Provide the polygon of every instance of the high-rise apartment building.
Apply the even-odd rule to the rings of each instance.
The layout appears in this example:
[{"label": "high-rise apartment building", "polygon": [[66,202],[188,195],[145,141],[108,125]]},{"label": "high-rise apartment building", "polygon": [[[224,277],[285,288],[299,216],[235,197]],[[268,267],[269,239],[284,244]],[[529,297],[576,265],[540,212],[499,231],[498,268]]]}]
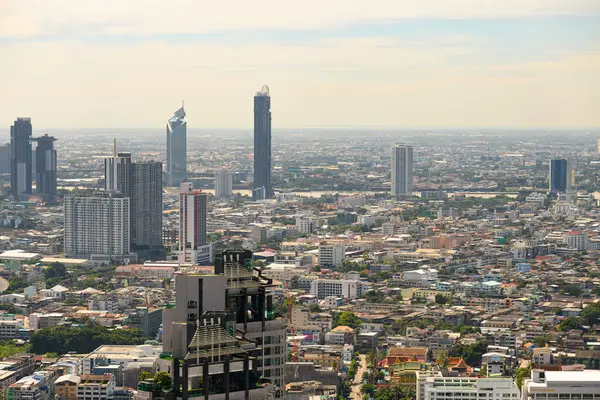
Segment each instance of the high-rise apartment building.
[{"label": "high-rise apartment building", "polygon": [[64,201],[65,225],[65,235],[64,242],[65,256],[73,258],[85,258],[100,261],[123,261],[132,257],[130,253],[130,199],[115,192],[96,191],[66,197]]},{"label": "high-rise apartment building", "polygon": [[117,153],[116,150],[116,142],[115,145],[115,151],[114,156],[105,158],[105,185],[104,189],[108,191],[115,191],[120,193],[126,197],[131,197],[132,191],[132,176],[131,163],[132,165],[131,153],[123,153],[125,152]]},{"label": "high-rise apartment building", "polygon": [[167,181],[169,186],[176,186],[187,178],[187,122],[186,115],[183,106],[176,111],[172,117],[167,120],[166,132],[167,136],[167,167],[166,165]]},{"label": "high-rise apartment building", "polygon": [[178,257],[180,262],[189,262],[206,265],[212,261],[212,246],[207,243],[207,195],[198,190],[194,190],[192,183],[185,182],[180,184],[179,234],[179,238]]},{"label": "high-rise apartment building", "polygon": [[550,163],[549,188],[551,192],[565,192],[566,190],[571,188],[572,175],[569,161],[566,159],[552,159]]},{"label": "high-rise apartment building", "polygon": [[9,174],[11,171],[11,147],[10,143],[7,143],[3,145],[0,145],[0,174]]},{"label": "high-rise apartment building", "polygon": [[131,216],[131,243],[136,248],[144,247],[147,248],[155,248],[162,247],[162,197],[163,193],[162,180],[162,163],[158,162],[136,162],[131,164],[132,170]]},{"label": "high-rise apartment building", "polygon": [[340,243],[334,244],[324,244],[319,244],[318,251],[318,263],[320,267],[328,268],[329,267],[337,267],[342,265],[344,261],[345,257],[345,245]]},{"label": "high-rise apartment building", "polygon": [[32,147],[31,143],[32,135],[32,126],[30,118],[18,118],[11,127],[10,131],[11,139],[11,188],[13,196],[17,199],[21,199],[25,196],[32,193]]},{"label": "high-rise apartment building", "polygon": [[253,200],[262,200],[256,198],[258,192],[256,190],[263,188],[263,195],[265,199],[269,199],[273,197],[273,191],[271,181],[271,108],[270,94],[268,86],[264,85],[259,93],[258,91],[254,98],[254,180],[253,187],[255,190],[253,193]]},{"label": "high-rise apartment building", "polygon": [[46,134],[46,135],[32,139],[37,142],[35,154],[36,172],[36,192],[49,198],[53,198],[56,196],[57,188],[57,154],[54,145],[55,138]]},{"label": "high-rise apartment building", "polygon": [[152,248],[157,248],[162,246],[162,162],[132,162],[131,153],[117,153],[115,144],[115,156],[105,158],[105,190],[119,192],[125,197],[130,198],[131,232],[130,238],[133,249]]},{"label": "high-rise apartment building", "polygon": [[233,180],[233,174],[229,171],[225,170],[221,170],[216,172],[215,177],[215,197],[220,198],[227,198],[232,196]]},{"label": "high-rise apartment building", "polygon": [[392,147],[391,154],[392,162],[391,181],[391,192],[393,196],[398,197],[412,196],[413,164],[413,151],[412,146],[404,145],[396,145]]}]

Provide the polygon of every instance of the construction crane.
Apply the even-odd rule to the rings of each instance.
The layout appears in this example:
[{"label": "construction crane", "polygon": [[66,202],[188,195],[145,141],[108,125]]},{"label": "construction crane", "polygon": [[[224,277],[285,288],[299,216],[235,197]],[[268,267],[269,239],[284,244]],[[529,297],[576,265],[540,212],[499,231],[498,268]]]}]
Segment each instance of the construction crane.
[{"label": "construction crane", "polygon": [[288,304],[288,310],[289,322],[290,332],[292,339],[292,349],[291,362],[298,362],[298,345],[297,341],[295,337],[295,332],[293,324],[293,300],[288,286],[288,282],[286,280],[285,285],[286,293]]}]

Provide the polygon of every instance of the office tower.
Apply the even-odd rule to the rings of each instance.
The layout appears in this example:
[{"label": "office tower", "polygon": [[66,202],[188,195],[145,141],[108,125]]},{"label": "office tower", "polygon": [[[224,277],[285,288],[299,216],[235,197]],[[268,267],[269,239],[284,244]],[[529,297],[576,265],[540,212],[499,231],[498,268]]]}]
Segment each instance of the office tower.
[{"label": "office tower", "polygon": [[600,139],[597,139],[597,144],[596,142],[597,146],[597,152],[600,153]]},{"label": "office tower", "polygon": [[265,84],[259,93],[258,91],[254,98],[254,185],[253,200],[261,200],[255,197],[260,193],[255,191],[262,188],[264,198],[269,199],[273,197],[273,192],[271,184],[271,113],[269,89]]},{"label": "office tower", "polygon": [[220,198],[227,198],[232,196],[233,179],[233,175],[230,171],[224,170],[219,170],[215,175],[215,197]]},{"label": "office tower", "polygon": [[167,167],[166,165],[167,181],[169,186],[176,186],[187,178],[187,121],[185,112],[182,104],[181,108],[177,110],[171,118],[167,120]]},{"label": "office tower", "polygon": [[32,148],[31,144],[32,132],[31,118],[18,118],[11,127],[10,131],[11,137],[11,187],[12,193],[15,199],[22,199],[27,195],[32,193]]},{"label": "office tower", "polygon": [[[216,258],[214,275],[180,274],[175,277],[176,305],[163,310],[163,351],[170,354],[175,365],[185,357],[187,367],[182,369],[182,377],[174,376],[174,382],[188,383],[181,390],[203,390],[206,394],[212,387],[216,395],[227,389],[219,384],[222,373],[228,369],[219,365],[229,359],[230,367],[234,366],[219,343],[227,343],[236,348],[242,343],[247,343],[243,348],[249,352],[249,368],[238,362],[236,371],[245,374],[247,369],[256,370],[258,374],[251,373],[250,386],[240,387],[234,382],[231,391],[250,390],[249,399],[260,393],[252,377],[261,376],[263,380],[272,382],[279,390],[279,396],[284,387],[283,370],[285,366],[286,350],[285,333],[286,321],[275,315],[273,307],[274,288],[271,281],[255,274],[252,265],[252,251],[225,251]],[[244,359],[245,355],[231,348],[236,360]],[[198,382],[208,382],[210,387],[199,387]],[[171,368],[173,376],[178,374],[179,368]],[[205,375],[202,379],[198,379],[198,373]]]},{"label": "office tower", "polygon": [[134,248],[157,248],[162,247],[162,197],[163,193],[162,182],[162,163],[158,162],[136,162],[131,165],[132,174],[131,213],[131,242]]},{"label": "office tower", "polygon": [[11,171],[11,148],[10,143],[6,143],[5,145],[1,145],[0,148],[0,174],[9,174]]},{"label": "office tower", "polygon": [[75,258],[84,258],[102,262],[118,261],[122,262],[131,257],[130,252],[130,199],[116,192],[102,191],[95,191],[66,197],[64,202],[65,226],[64,248],[66,257]]},{"label": "office tower", "polygon": [[199,191],[193,189],[192,183],[185,182],[180,184],[179,234],[178,258],[180,262],[189,262],[206,265],[212,261],[212,246],[207,244],[206,234],[207,226],[207,195]]},{"label": "office tower", "polygon": [[413,158],[413,150],[411,146],[405,145],[396,145],[392,147],[392,154],[391,191],[392,195],[397,197],[412,196],[412,180]]},{"label": "office tower", "polygon": [[571,181],[571,175],[568,160],[564,159],[552,159],[550,165],[550,170],[549,187],[550,191],[555,192],[564,192],[570,188],[569,182]]},{"label": "office tower", "polygon": [[46,135],[32,139],[37,142],[35,154],[36,172],[36,192],[44,195],[50,199],[54,198],[56,196],[57,184],[57,154],[54,145],[55,138],[46,134]]}]

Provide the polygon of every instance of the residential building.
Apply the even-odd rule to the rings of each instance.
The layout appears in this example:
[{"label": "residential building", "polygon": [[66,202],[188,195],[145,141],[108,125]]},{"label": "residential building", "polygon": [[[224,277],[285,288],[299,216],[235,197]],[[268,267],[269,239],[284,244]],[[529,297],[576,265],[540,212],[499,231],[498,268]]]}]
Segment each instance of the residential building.
[{"label": "residential building", "polygon": [[46,135],[32,139],[37,142],[35,164],[36,162],[36,193],[43,195],[51,200],[56,196],[57,186],[57,154],[54,145],[55,138],[46,134]]},{"label": "residential building", "polygon": [[144,337],[149,337],[154,338],[157,334],[162,323],[162,309],[158,308],[136,307],[135,311],[129,312],[127,317],[125,320],[125,324],[131,328],[136,328],[141,330]]},{"label": "residential building", "polygon": [[[268,199],[273,198],[273,191],[271,183],[271,168],[272,170],[271,160],[271,100],[268,86],[264,85],[260,91],[254,97],[254,178],[253,189],[263,189],[263,198]],[[253,200],[259,200],[258,195],[253,192]]]},{"label": "residential building", "polygon": [[176,111],[172,117],[167,120],[166,132],[167,136],[167,163],[166,167],[167,181],[169,186],[177,186],[187,178],[187,122],[185,110],[182,103],[182,107]]},{"label": "residential building", "polygon": [[325,343],[331,345],[339,345],[350,344],[354,345],[356,342],[356,335],[354,329],[347,326],[338,326],[325,334]]},{"label": "residential building", "polygon": [[317,296],[320,299],[324,299],[328,297],[340,297],[352,299],[361,295],[363,291],[362,283],[357,280],[331,279],[316,279],[311,281],[310,293]]},{"label": "residential building", "polygon": [[72,258],[86,258],[94,260],[119,261],[131,258],[130,249],[130,199],[114,192],[92,192],[82,195],[67,196],[64,201],[65,225],[65,237],[64,242],[65,256]]},{"label": "residential building", "polygon": [[220,198],[227,198],[232,196],[233,180],[233,175],[230,171],[224,170],[218,170],[215,175],[215,197]]},{"label": "residential building", "polygon": [[56,395],[59,400],[78,400],[78,388],[81,378],[78,375],[69,374],[58,377],[55,383],[55,389]]},{"label": "residential building", "polygon": [[575,231],[570,231],[564,235],[563,240],[566,245],[568,249],[574,249],[578,251],[583,251],[588,250],[589,242],[589,238],[587,234],[583,232],[574,230]]},{"label": "residential building", "polygon": [[30,375],[22,378],[16,382],[8,386],[6,393],[6,398],[12,400],[46,400],[50,399],[48,387],[45,381],[45,377],[38,375]]},{"label": "residential building", "polygon": [[471,400],[475,398],[480,398],[484,395],[493,395],[494,399],[509,399],[518,400],[521,392],[512,378],[488,378],[431,376],[425,378],[424,399],[417,396],[417,400]]},{"label": "residential building", "polygon": [[296,227],[297,231],[301,234],[311,234],[313,231],[313,227],[314,227],[312,219],[305,217],[296,217]]},{"label": "residential building", "polygon": [[94,375],[96,374],[83,374],[77,387],[77,400],[100,400],[112,398],[115,388],[115,381],[112,374]]},{"label": "residential building", "polygon": [[531,373],[531,378],[523,381],[521,400],[562,399],[593,399],[599,397],[600,370],[564,371],[546,371],[533,369]]},{"label": "residential building", "polygon": [[153,248],[158,248],[162,247],[162,213],[163,209],[162,202],[163,191],[162,180],[162,163],[158,162],[137,162],[132,164],[132,182],[131,205],[131,242],[134,249]]},{"label": "residential building", "polygon": [[391,192],[394,197],[412,196],[413,164],[413,151],[412,146],[404,145],[394,145],[391,151],[392,165],[391,180],[392,178]]},{"label": "residential building", "polygon": [[194,190],[191,183],[183,182],[180,186],[179,223],[179,246],[177,255],[180,262],[190,262],[202,265],[207,265],[213,260],[212,248],[207,242],[207,226],[206,222],[207,218],[207,195],[200,191]]},{"label": "residential building", "polygon": [[346,249],[344,244],[339,243],[335,244],[326,244],[324,243],[319,245],[318,252],[318,263],[320,267],[337,267],[342,265],[344,261],[345,257],[345,253]]},{"label": "residential building", "polygon": [[11,146],[11,191],[15,199],[22,199],[32,193],[32,167],[33,163],[32,158],[32,129],[31,118],[18,118],[10,128]]},{"label": "residential building", "polygon": [[125,197],[131,197],[132,191],[132,178],[131,163],[132,165],[131,153],[116,153],[116,139],[115,142],[114,157],[105,158],[104,163],[104,189],[107,191],[113,191],[121,193]]}]

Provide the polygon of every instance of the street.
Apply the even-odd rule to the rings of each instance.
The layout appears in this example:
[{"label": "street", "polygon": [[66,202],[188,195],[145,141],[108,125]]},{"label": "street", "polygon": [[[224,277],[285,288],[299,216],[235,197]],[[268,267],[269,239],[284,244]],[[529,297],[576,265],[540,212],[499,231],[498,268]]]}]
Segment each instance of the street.
[{"label": "street", "polygon": [[367,370],[366,355],[362,354],[358,357],[360,357],[360,363],[352,384],[352,388],[351,392],[350,399],[356,400],[360,400],[361,398],[360,388],[362,387],[362,377],[363,373]]}]

